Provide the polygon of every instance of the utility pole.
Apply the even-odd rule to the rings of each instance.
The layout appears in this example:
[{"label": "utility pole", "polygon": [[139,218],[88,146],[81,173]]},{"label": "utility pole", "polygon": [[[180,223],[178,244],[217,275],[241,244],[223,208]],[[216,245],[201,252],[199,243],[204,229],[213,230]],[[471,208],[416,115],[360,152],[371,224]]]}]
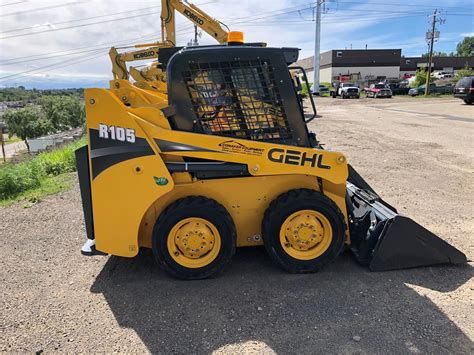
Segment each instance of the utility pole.
[{"label": "utility pole", "polygon": [[438,17],[439,13],[436,8],[432,16],[431,32],[427,33],[429,34],[429,57],[427,73],[425,89],[425,96],[429,95],[430,80],[432,64],[433,60],[433,53],[435,38],[437,38],[436,33],[436,23],[438,22],[442,23],[443,19],[437,19],[437,15]]},{"label": "utility pole", "polygon": [[198,46],[198,30],[197,25],[194,25],[194,46]]},{"label": "utility pole", "polygon": [[314,55],[314,59],[313,90],[313,94],[319,95],[320,70],[320,43],[321,21],[321,6],[325,0],[317,0],[316,10],[315,29],[315,44]]},{"label": "utility pole", "polygon": [[6,156],[4,144],[4,124],[0,122],[0,139],[2,151],[3,159],[4,162],[6,162]]},{"label": "utility pole", "polygon": [[199,45],[198,41],[198,37],[200,37],[200,31],[199,33],[197,25],[194,25],[194,38],[189,41],[187,45],[190,46],[197,46]]}]

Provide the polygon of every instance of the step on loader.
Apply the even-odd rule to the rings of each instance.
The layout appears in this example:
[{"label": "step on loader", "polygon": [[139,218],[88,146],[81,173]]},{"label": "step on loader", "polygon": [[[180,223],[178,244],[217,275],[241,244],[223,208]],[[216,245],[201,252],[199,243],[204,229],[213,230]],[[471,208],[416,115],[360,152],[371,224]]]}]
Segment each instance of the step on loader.
[{"label": "step on loader", "polygon": [[229,263],[237,247],[264,245],[271,259],[282,268],[292,273],[314,272],[336,259],[344,249],[351,249],[357,261],[376,271],[380,271],[437,264],[455,264],[467,262],[465,255],[409,218],[398,214],[395,208],[386,203],[348,163],[343,153],[324,150],[307,125],[316,115],[305,115],[292,71],[299,70],[307,83],[304,69],[293,67],[298,57],[298,48],[275,48],[243,44],[239,45],[224,45],[184,48],[169,48],[160,53],[160,60],[166,68],[167,95],[153,95],[123,80],[112,80],[110,89],[86,89],[85,94],[88,144],[76,152],[78,169],[88,240],[81,251],[87,255],[103,253],[126,257],[135,257],[140,248],[151,248],[159,265],[171,275],[185,280],[212,277]]}]

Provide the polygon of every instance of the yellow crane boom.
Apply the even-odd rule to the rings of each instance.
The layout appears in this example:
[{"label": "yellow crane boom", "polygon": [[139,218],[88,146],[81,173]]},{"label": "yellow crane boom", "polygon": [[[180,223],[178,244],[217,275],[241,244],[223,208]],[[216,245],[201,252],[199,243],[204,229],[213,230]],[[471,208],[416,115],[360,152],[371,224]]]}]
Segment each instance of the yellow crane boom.
[{"label": "yellow crane boom", "polygon": [[[222,28],[221,23],[194,5],[182,0],[161,0],[162,9],[161,16],[162,42],[139,44],[133,46],[120,48],[112,47],[108,53],[112,62],[112,70],[114,79],[123,79],[128,80],[131,74],[127,69],[126,63],[134,61],[152,59],[158,59],[159,49],[165,47],[172,47],[176,45],[176,35],[175,12],[177,11],[190,20],[197,26],[214,38],[220,43],[226,43],[229,32]],[[141,75],[138,75],[136,68],[132,75],[135,79],[147,76],[147,71],[141,71]],[[150,71],[154,75],[163,78],[164,73],[159,73],[159,69],[156,68],[156,63],[154,63],[154,70]],[[134,51],[119,53],[118,50],[125,48],[142,48]]]},{"label": "yellow crane boom", "polygon": [[161,24],[162,34],[162,43],[170,42],[176,46],[175,14],[175,11],[177,11],[190,20],[201,29],[217,40],[220,44],[227,42],[228,32],[221,27],[221,22],[212,17],[196,6],[186,1],[178,0],[162,0]]}]

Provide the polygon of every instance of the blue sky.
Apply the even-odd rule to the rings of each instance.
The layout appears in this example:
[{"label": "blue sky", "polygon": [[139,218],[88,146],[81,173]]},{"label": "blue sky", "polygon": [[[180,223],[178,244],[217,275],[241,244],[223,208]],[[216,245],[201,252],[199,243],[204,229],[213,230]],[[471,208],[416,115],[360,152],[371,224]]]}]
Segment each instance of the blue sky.
[{"label": "blue sky", "polygon": [[[159,40],[160,27],[159,22],[160,0],[0,0],[0,86],[21,85],[40,88],[53,87],[80,87],[105,86],[112,77],[110,62],[107,53],[109,47],[115,44],[148,42]],[[327,1],[322,19],[321,50],[352,48],[392,48],[401,48],[404,56],[415,56],[427,51],[425,33],[429,27],[429,15],[436,9],[440,10],[445,23],[437,26],[441,36],[435,47],[436,51],[454,52],[456,45],[465,36],[474,35],[474,0],[347,0]],[[194,0],[203,10],[227,24],[231,30],[244,30],[247,41],[265,41],[271,46],[293,46],[301,49],[300,58],[312,55],[314,43],[313,1],[297,0],[238,0]],[[192,25],[181,16],[177,14],[178,45],[185,45],[193,35]],[[200,41],[202,45],[216,42],[204,33]]]}]

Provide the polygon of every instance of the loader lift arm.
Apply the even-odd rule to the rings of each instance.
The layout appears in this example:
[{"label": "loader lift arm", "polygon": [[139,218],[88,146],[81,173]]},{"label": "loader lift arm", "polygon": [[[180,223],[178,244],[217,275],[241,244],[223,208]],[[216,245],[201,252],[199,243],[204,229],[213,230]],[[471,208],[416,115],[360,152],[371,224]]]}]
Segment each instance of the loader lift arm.
[{"label": "loader lift arm", "polygon": [[126,63],[132,61],[152,59],[157,59],[158,55],[159,49],[166,46],[158,42],[159,43],[147,44],[139,44],[132,47],[137,48],[144,47],[146,48],[134,51],[119,53],[117,49],[121,49],[116,47],[112,47],[109,52],[109,56],[112,62],[112,70],[114,79],[123,79],[128,80],[130,75],[129,71],[127,70]]}]

